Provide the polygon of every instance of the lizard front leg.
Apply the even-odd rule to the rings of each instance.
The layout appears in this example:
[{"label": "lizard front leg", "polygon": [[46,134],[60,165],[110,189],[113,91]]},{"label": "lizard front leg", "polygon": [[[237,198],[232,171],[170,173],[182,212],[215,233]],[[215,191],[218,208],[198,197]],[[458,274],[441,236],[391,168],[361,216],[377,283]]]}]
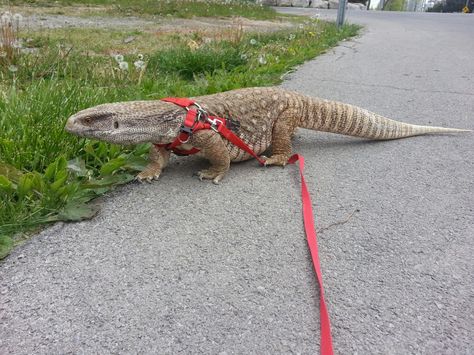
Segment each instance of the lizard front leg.
[{"label": "lizard front leg", "polygon": [[209,160],[211,166],[207,169],[199,171],[197,174],[200,179],[211,179],[217,185],[229,169],[230,165],[230,156],[222,138],[218,133],[212,130],[202,130],[197,132],[193,135],[191,144],[200,150],[203,157]]},{"label": "lizard front leg", "polygon": [[149,163],[142,172],[139,173],[136,178],[139,182],[145,181],[150,182],[155,179],[158,179],[163,169],[167,166],[170,156],[170,151],[166,150],[165,148],[152,145],[149,152]]}]

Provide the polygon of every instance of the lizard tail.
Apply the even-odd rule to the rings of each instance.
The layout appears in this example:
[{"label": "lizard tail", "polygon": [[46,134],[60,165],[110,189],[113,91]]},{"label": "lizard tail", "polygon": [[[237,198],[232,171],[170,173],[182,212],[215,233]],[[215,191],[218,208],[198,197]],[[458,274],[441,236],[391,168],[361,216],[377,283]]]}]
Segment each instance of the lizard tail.
[{"label": "lizard tail", "polygon": [[470,132],[470,130],[428,126],[410,124],[392,120],[359,107],[334,101],[324,100],[312,98],[308,98],[308,104],[300,122],[300,127],[321,131],[377,140],[385,140],[396,139],[419,135],[438,133],[449,133]]}]

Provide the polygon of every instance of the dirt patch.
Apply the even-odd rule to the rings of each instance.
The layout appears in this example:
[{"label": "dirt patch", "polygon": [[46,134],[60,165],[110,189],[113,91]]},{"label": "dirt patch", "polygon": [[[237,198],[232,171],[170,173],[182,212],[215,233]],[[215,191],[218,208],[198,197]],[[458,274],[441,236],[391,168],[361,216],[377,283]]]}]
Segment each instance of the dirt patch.
[{"label": "dirt patch", "polygon": [[7,11],[14,13],[19,13],[23,15],[23,27],[31,30],[40,29],[79,28],[122,29],[152,30],[167,33],[174,33],[178,32],[183,33],[199,31],[202,32],[214,32],[223,28],[231,29],[238,27],[247,32],[269,32],[294,27],[293,23],[281,20],[275,21],[252,20],[245,18],[200,18],[184,19],[165,17],[138,17],[130,16],[124,17],[98,16],[98,14],[106,12],[108,8],[92,7],[40,7],[18,6],[16,7],[0,7],[0,13]]}]

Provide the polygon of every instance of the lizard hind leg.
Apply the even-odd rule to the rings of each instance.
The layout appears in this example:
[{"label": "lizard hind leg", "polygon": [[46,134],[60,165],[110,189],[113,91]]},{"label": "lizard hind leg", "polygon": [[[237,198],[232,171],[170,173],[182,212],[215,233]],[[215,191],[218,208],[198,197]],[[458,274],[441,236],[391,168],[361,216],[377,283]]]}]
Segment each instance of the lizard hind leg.
[{"label": "lizard hind leg", "polygon": [[272,135],[272,140],[271,144],[272,148],[272,155],[265,159],[265,166],[275,165],[284,166],[287,164],[288,160],[292,153],[292,148],[291,139],[297,129],[292,127],[285,122],[276,122],[273,128]]}]

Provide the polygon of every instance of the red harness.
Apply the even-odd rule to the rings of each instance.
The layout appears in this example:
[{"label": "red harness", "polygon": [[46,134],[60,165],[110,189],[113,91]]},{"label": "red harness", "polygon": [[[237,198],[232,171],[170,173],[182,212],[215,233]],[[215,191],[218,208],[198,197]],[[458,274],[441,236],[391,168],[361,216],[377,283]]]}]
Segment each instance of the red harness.
[{"label": "red harness", "polygon": [[[187,143],[194,132],[204,129],[212,129],[220,134],[232,143],[248,153],[258,160],[262,166],[266,162],[259,157],[237,136],[227,127],[227,123],[225,119],[220,117],[209,116],[195,101],[185,98],[165,98],[164,101],[173,103],[185,108],[188,112],[177,137],[172,143],[166,144],[156,144],[154,146],[163,147],[179,155],[187,155],[199,152],[199,149],[195,148],[188,150],[181,150],[177,148],[179,145]],[[289,158],[288,163],[292,164],[299,161],[299,165],[301,180],[301,188],[303,211],[303,218],[306,236],[313,264],[320,290],[320,353],[323,355],[333,355],[333,348],[329,315],[325,301],[322,274],[318,253],[317,238],[313,215],[311,198],[303,175],[304,169],[304,157],[298,154],[295,154]],[[189,108],[194,105],[197,108]]]},{"label": "red harness", "polygon": [[[198,104],[194,101],[186,98],[164,98],[162,101],[173,103],[186,109],[187,114],[178,135],[173,142],[166,144],[154,144],[158,147],[163,147],[174,152],[176,155],[191,155],[199,152],[199,149],[194,147],[189,150],[183,150],[178,148],[178,146],[187,143],[195,132],[205,129],[212,129],[221,135],[233,144],[245,151],[259,161],[262,166],[266,162],[261,158],[243,141],[228,128],[226,119],[221,117],[213,116],[208,115],[206,111]],[[195,108],[190,107],[195,106]]]}]

